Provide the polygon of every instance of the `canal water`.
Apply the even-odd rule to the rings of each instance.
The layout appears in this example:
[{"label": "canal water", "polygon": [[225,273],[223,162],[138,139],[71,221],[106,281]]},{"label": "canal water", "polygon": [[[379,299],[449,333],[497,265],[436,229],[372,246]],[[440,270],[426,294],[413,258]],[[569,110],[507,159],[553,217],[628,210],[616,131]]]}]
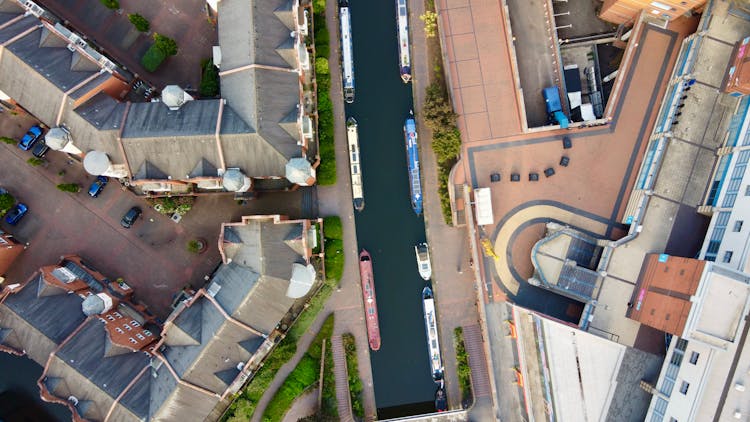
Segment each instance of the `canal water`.
[{"label": "canal water", "polygon": [[431,378],[422,306],[421,293],[426,283],[418,275],[414,245],[425,240],[424,220],[411,209],[403,129],[404,122],[412,106],[412,85],[401,82],[398,66],[395,0],[350,1],[352,21],[356,91],[355,102],[346,107],[347,116],[355,116],[358,126],[362,163],[365,209],[355,216],[359,246],[372,254],[382,342],[381,350],[371,353],[376,403],[380,419],[435,411],[434,396],[436,385]]},{"label": "canal water", "polygon": [[69,421],[71,417],[70,412],[64,406],[45,402],[41,400],[36,382],[42,374],[43,368],[27,357],[20,357],[0,352],[0,401],[0,420],[26,420],[40,422]]}]

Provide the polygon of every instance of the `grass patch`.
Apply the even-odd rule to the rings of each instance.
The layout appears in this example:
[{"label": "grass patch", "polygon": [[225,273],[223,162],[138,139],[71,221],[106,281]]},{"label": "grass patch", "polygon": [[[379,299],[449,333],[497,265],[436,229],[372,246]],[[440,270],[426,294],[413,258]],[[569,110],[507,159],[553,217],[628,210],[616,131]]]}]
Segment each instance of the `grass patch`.
[{"label": "grass patch", "polygon": [[321,162],[317,170],[317,181],[319,185],[332,185],[336,183],[336,162],[334,142],[333,110],[330,95],[331,82],[328,58],[330,53],[330,48],[329,44],[330,38],[325,19],[326,0],[314,0],[313,9],[315,56],[315,70],[317,86],[318,133],[319,151]]},{"label": "grass patch", "polygon": [[463,332],[462,327],[456,327],[454,330],[454,344],[457,361],[457,373],[459,380],[459,386],[463,404],[467,405],[472,400],[471,379],[471,372],[468,361],[468,355],[466,351],[463,336]]},{"label": "grass patch", "polygon": [[17,144],[18,142],[17,140],[9,137],[6,137],[2,136],[4,137],[0,137],[0,141],[1,141],[6,144],[12,145],[13,144]]},{"label": "grass patch", "polygon": [[329,217],[324,217],[324,226],[325,236],[330,239],[334,239],[343,240],[343,232],[341,220],[338,216],[333,216]]},{"label": "grass patch", "polygon": [[80,192],[81,188],[80,185],[73,183],[67,183],[63,184],[59,184],[57,185],[57,189],[64,192],[76,193]]},{"label": "grass patch", "polygon": [[344,265],[343,236],[343,231],[341,221],[338,216],[333,216],[324,218],[323,229],[324,233],[325,269],[327,282],[337,283],[341,279]]},{"label": "grass patch", "polygon": [[354,336],[349,333],[343,334],[343,343],[345,351],[347,364],[348,380],[352,409],[355,416],[360,419],[364,418],[364,410],[362,398],[362,382],[359,377],[358,366],[358,360],[356,350],[356,344]]},{"label": "grass patch", "polygon": [[333,331],[334,317],[332,313],[326,320],[305,354],[295,368],[289,375],[269,403],[263,416],[263,421],[280,421],[288,410],[295,399],[308,389],[316,385],[319,379],[320,361],[322,353],[322,342],[326,340],[325,366],[323,378],[323,400],[322,413],[333,417],[337,416],[335,393],[335,382],[332,369],[329,365],[333,365],[330,343],[330,338]]}]

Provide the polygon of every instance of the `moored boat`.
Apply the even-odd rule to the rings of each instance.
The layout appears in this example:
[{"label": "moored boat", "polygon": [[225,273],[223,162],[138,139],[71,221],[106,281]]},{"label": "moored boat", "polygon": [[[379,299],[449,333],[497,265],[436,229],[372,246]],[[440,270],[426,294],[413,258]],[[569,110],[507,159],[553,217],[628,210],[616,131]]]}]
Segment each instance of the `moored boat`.
[{"label": "moored boat", "polygon": [[347,103],[353,103],[355,91],[354,66],[353,61],[353,49],[351,31],[351,19],[348,0],[340,0],[339,4],[341,43],[342,67],[342,74],[344,98]]},{"label": "moored boat", "polygon": [[439,386],[435,393],[435,407],[438,412],[442,412],[447,410],[447,398],[444,387],[443,381],[441,381]]},{"label": "moored boat", "polygon": [[363,211],[365,203],[363,195],[362,176],[361,171],[360,154],[358,140],[358,128],[356,120],[352,117],[347,118],[347,135],[349,154],[351,177],[351,183],[353,198],[353,202],[354,208],[358,211]]},{"label": "moored boat", "polygon": [[408,83],[411,79],[410,52],[409,47],[408,14],[406,0],[396,0],[397,14],[397,22],[399,46],[399,67],[401,77],[404,83]]},{"label": "moored boat", "polygon": [[430,257],[428,245],[425,241],[415,246],[415,252],[417,261],[418,269],[420,276],[426,281],[430,279],[432,274]]},{"label": "moored boat", "polygon": [[371,254],[363,249],[359,256],[359,263],[366,323],[370,348],[374,351],[378,351],[381,345],[376,298]]},{"label": "moored boat", "polygon": [[427,335],[431,372],[432,377],[435,382],[441,383],[443,376],[443,367],[440,352],[437,328],[433,293],[430,287],[425,287],[422,293],[425,324]]},{"label": "moored boat", "polygon": [[416,123],[413,117],[413,112],[410,112],[411,116],[405,120],[404,131],[408,170],[410,184],[411,202],[413,209],[417,215],[422,214],[422,192],[420,174],[419,155],[417,139]]}]

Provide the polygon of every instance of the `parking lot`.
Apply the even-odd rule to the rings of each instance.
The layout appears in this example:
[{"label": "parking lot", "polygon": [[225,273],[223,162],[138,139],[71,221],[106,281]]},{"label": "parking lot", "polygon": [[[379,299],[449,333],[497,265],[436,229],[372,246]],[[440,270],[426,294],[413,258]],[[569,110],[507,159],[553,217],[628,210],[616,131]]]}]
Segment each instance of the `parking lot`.
[{"label": "parking lot", "polygon": [[[85,173],[81,165],[59,152],[49,151],[44,164],[36,167],[26,162],[32,155],[16,146],[1,143],[0,185],[29,207],[29,213],[15,226],[10,226],[3,221],[0,227],[29,245],[8,273],[6,283],[24,282],[41,266],[56,263],[63,254],[78,254],[110,278],[123,277],[135,290],[136,298],[148,306],[153,313],[162,318],[167,316],[173,295],[188,283],[199,288],[220,262],[217,244],[221,222],[238,221],[241,215],[276,213],[299,217],[303,195],[301,191],[266,195],[245,205],[240,205],[226,194],[198,198],[193,208],[178,224],[152,210],[145,202],[112,179],[97,198],[90,197],[86,191],[95,178]],[[29,118],[0,112],[0,136],[19,138],[34,122]],[[144,213],[130,230],[119,226],[123,214],[134,205],[140,206]],[[187,242],[197,238],[206,239],[209,248],[201,255],[187,251]],[[78,183],[83,189],[77,194],[62,192],[55,187],[61,183]]]}]

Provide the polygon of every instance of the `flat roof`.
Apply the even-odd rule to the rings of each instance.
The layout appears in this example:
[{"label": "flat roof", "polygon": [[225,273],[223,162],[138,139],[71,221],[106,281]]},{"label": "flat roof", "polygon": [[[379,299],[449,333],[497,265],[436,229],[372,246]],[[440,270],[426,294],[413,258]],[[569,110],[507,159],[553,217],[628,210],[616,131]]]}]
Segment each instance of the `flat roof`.
[{"label": "flat roof", "polygon": [[681,337],[692,306],[691,298],[696,292],[703,274],[705,261],[690,258],[674,257],[664,254],[646,254],[636,289],[635,298],[630,303],[627,315],[630,318],[657,329]]},{"label": "flat roof", "polygon": [[[745,317],[747,304],[750,297],[750,277],[722,267],[714,263],[706,275],[704,283],[700,288],[700,300],[695,307],[695,315],[691,315],[686,331],[694,338],[698,338],[709,343],[716,343],[716,339],[721,341],[735,342],[741,321]],[[706,336],[713,337],[713,341]]]}]

